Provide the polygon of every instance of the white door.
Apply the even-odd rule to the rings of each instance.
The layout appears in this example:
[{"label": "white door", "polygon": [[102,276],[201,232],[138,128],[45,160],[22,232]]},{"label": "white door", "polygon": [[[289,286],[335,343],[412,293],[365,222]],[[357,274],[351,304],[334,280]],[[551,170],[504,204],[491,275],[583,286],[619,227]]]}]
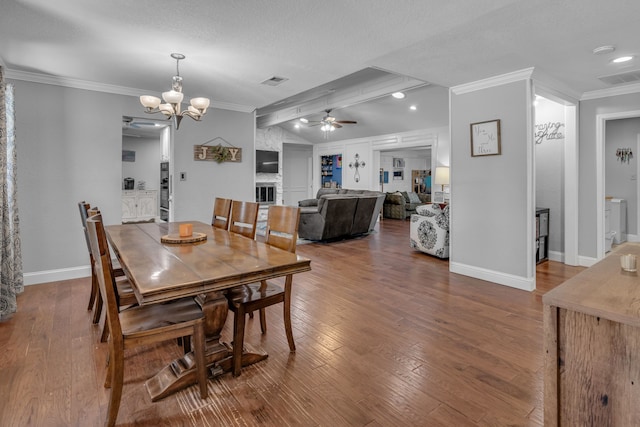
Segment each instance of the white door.
[{"label": "white door", "polygon": [[309,194],[311,186],[311,175],[309,170],[310,160],[312,157],[312,146],[308,145],[288,144],[283,144],[283,205],[297,206],[299,200],[303,200],[311,197]]}]

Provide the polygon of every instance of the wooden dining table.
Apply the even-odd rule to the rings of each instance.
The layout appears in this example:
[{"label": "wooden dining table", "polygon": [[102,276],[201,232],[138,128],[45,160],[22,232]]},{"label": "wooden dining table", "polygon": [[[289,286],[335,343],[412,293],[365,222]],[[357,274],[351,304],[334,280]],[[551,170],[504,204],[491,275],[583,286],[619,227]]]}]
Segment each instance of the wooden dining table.
[{"label": "wooden dining table", "polygon": [[[194,297],[202,309],[205,317],[206,359],[210,372],[213,376],[232,370],[232,346],[222,341],[220,335],[226,321],[228,310],[226,291],[237,286],[309,271],[310,259],[271,246],[265,243],[223,230],[198,221],[184,221],[168,223],[144,223],[113,225],[105,227],[110,244],[131,283],[137,299],[140,305],[157,304],[185,297]],[[167,366],[145,383],[153,402],[197,382],[193,355],[188,353]],[[190,243],[163,243],[163,236],[179,237],[179,224],[192,223],[194,236],[206,235],[206,240]],[[267,358],[266,352],[252,349],[246,342],[242,358],[243,367]]]}]

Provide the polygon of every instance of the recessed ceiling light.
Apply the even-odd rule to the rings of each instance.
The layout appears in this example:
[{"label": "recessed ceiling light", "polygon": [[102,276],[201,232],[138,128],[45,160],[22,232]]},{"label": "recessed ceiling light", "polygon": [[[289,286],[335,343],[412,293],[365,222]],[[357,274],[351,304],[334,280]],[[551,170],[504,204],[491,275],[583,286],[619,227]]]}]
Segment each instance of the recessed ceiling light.
[{"label": "recessed ceiling light", "polygon": [[308,119],[304,118],[300,118],[299,120],[304,123],[308,123]]},{"label": "recessed ceiling light", "polygon": [[299,129],[300,127],[300,125],[296,123],[294,126],[294,128]]},{"label": "recessed ceiling light", "polygon": [[599,55],[611,53],[615,51],[615,47],[610,45],[604,45],[606,46],[601,46],[594,49],[593,50],[593,54]]},{"label": "recessed ceiling light", "polygon": [[402,92],[396,92],[392,94],[393,97],[397,99],[403,99],[405,96],[406,95]]},{"label": "recessed ceiling light", "polygon": [[408,108],[411,108],[409,109],[413,111],[417,110],[417,109],[416,105],[412,105]]},{"label": "recessed ceiling light", "polygon": [[619,57],[612,60],[613,63],[622,63],[630,61],[633,59],[633,56],[621,56],[623,57]]}]

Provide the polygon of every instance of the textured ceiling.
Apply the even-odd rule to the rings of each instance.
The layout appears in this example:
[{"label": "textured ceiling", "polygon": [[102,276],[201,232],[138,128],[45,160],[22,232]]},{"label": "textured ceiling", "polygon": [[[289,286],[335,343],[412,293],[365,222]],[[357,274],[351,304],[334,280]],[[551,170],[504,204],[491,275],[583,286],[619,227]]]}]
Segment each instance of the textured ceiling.
[{"label": "textured ceiling", "polygon": [[[445,88],[530,67],[534,67],[577,94],[612,87],[599,80],[599,76],[640,69],[639,58],[622,66],[609,63],[614,54],[596,56],[591,52],[595,47],[611,44],[617,47],[615,54],[640,54],[640,0],[602,0],[401,0],[393,2],[386,0],[325,0],[321,2],[307,0],[179,1],[175,0],[97,1],[75,0],[3,0],[0,4],[0,60],[13,75],[26,72],[130,88],[135,92],[156,94],[167,89],[176,67],[169,53],[178,52],[187,55],[180,68],[186,97],[207,96],[215,102],[248,110],[261,108],[366,68],[372,67],[411,77]],[[259,83],[274,75],[289,79],[275,88]]]}]

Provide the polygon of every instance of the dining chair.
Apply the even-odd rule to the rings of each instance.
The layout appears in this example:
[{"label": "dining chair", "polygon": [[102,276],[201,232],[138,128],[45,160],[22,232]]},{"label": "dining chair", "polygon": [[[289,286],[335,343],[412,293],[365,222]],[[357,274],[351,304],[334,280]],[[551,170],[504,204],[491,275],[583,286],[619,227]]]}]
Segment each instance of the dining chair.
[{"label": "dining chair", "polygon": [[216,198],[214,202],[213,214],[212,221],[212,226],[218,228],[226,230],[229,228],[229,223],[232,200],[224,198]]},{"label": "dining chair", "polygon": [[207,398],[207,377],[205,359],[204,314],[193,298],[185,298],[169,302],[135,307],[120,311],[117,301],[110,254],[102,221],[102,216],[98,214],[87,218],[88,235],[93,256],[96,261],[96,268],[99,290],[105,302],[107,319],[110,331],[109,344],[109,357],[105,387],[111,389],[107,414],[106,426],[114,426],[117,418],[122,394],[124,371],[124,351],[130,348],[188,336],[193,336],[193,354],[185,356],[191,364],[187,369],[195,364],[201,399]]},{"label": "dining chair", "polygon": [[[291,290],[293,274],[285,277],[284,288],[276,283],[264,281],[257,283],[240,286],[231,289],[227,294],[229,309],[234,312],[233,347],[233,376],[240,375],[242,363],[242,353],[244,344],[245,314],[250,313],[255,310],[260,310],[260,318],[261,330],[264,335],[267,330],[265,308],[274,304],[283,303],[283,315],[286,335],[291,353],[296,351],[292,332],[291,317]],[[291,206],[274,206],[269,206],[265,239],[266,244],[294,253],[296,249],[300,212],[300,208]]]},{"label": "dining chair", "polygon": [[[89,256],[91,269],[91,289],[88,310],[94,309],[92,323],[97,324],[101,316],[103,301],[100,293],[98,290],[97,277],[95,271],[95,260],[92,255],[87,228],[87,218],[92,214],[100,213],[96,206],[91,208],[90,204],[82,200],[78,205]],[[137,305],[137,301],[130,283],[126,278],[123,269],[119,265],[113,269],[116,280],[117,291],[119,304],[124,307]],[[108,334],[108,326],[105,321],[101,336],[101,342],[105,342]]]},{"label": "dining chair", "polygon": [[249,238],[254,239],[256,234],[257,216],[258,216],[259,204],[254,202],[239,201],[233,200],[231,205],[231,211],[229,225],[229,231],[235,233],[242,235]]}]

